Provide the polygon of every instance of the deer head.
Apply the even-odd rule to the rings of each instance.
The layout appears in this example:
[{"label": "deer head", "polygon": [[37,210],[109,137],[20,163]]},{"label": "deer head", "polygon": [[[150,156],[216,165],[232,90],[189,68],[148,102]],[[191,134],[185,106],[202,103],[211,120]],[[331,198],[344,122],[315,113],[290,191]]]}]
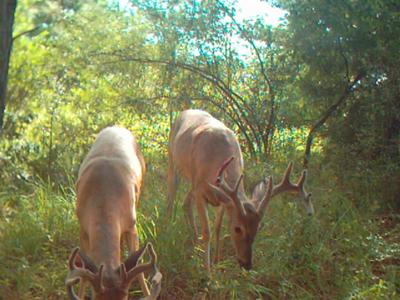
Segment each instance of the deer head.
[{"label": "deer head", "polygon": [[240,266],[248,270],[252,268],[252,245],[259,229],[261,220],[272,195],[272,177],[269,177],[267,182],[266,191],[257,203],[249,201],[243,193],[239,193],[239,186],[244,177],[241,174],[234,188],[232,188],[225,182],[223,173],[225,169],[233,159],[232,157],[228,162],[223,164],[218,174],[216,182],[217,185],[209,184],[209,186],[216,195],[219,200],[225,207],[228,213],[229,219],[229,226],[231,238],[233,243]]},{"label": "deer head", "polygon": [[[116,270],[112,270],[105,275],[104,265],[100,265],[99,269],[83,252],[76,248],[72,251],[68,261],[69,271],[66,280],[67,294],[70,300],[79,300],[73,289],[73,285],[77,284],[80,281],[88,281],[92,287],[94,294],[94,299],[99,300],[113,299],[116,300],[127,300],[130,286],[137,275],[143,272],[154,271],[155,273],[152,282],[151,294],[143,299],[149,300],[156,299],[160,293],[161,287],[161,281],[162,275],[156,268],[157,256],[151,243],[147,243],[134,253],[123,263]],[[148,263],[138,264],[139,259],[142,257],[146,249],[148,249],[152,260]],[[77,263],[78,254],[80,259],[79,267]]]},{"label": "deer head", "polygon": [[297,184],[292,184],[289,179],[294,164],[289,163],[282,180],[278,185],[274,186],[273,181],[271,176],[259,183],[254,190],[250,201],[244,193],[239,193],[239,186],[244,177],[241,174],[234,188],[231,188],[225,181],[224,171],[233,159],[233,157],[222,164],[217,176],[216,185],[208,184],[212,191],[216,194],[218,199],[225,207],[228,213],[231,239],[235,248],[238,262],[240,266],[248,270],[252,268],[252,245],[259,229],[261,220],[272,197],[278,194],[286,191],[296,193],[300,195],[309,213],[313,213],[313,209],[311,201],[311,194],[306,192],[304,188],[304,184],[306,177],[306,171],[303,172]]}]

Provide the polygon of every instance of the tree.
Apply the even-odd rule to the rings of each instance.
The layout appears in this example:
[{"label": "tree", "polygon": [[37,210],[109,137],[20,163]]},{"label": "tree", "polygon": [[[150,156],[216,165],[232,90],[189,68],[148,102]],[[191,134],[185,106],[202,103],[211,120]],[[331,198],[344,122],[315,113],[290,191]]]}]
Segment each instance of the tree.
[{"label": "tree", "polygon": [[[398,98],[398,92],[395,87],[399,77],[397,65],[400,61],[400,42],[392,37],[400,34],[400,22],[398,16],[400,5],[394,1],[383,1],[378,4],[376,1],[352,1],[344,0],[332,2],[319,0],[307,1],[291,1],[282,0],[273,2],[288,11],[288,29],[292,37],[288,44],[295,50],[297,60],[304,65],[304,72],[298,83],[304,97],[312,108],[310,112],[314,121],[310,128],[304,164],[308,163],[312,138],[323,125],[334,126],[343,114],[349,117],[347,113],[353,104],[357,101],[363,101],[371,105],[371,113],[374,109],[372,103],[378,100],[369,92],[373,90],[382,92],[386,90],[384,98]],[[398,111],[398,105],[393,101],[388,101],[385,110],[389,112]],[[391,119],[398,119],[397,113],[391,113]],[[348,130],[358,130],[351,126]],[[334,120],[329,119],[334,116],[338,117]],[[398,135],[399,131],[390,135]]]},{"label": "tree", "polygon": [[[171,109],[176,111],[185,108],[187,102],[196,102],[196,107],[206,107],[239,131],[245,147],[253,157],[269,157],[271,150],[276,121],[279,120],[279,105],[283,98],[284,81],[294,68],[283,55],[284,51],[278,44],[284,33],[282,29],[275,29],[259,20],[238,22],[233,1],[196,1],[190,2],[131,1],[137,8],[137,15],[144,16],[146,22],[152,26],[153,42],[159,50],[151,55],[140,53],[133,47],[103,54],[121,61],[128,61],[158,67],[164,74],[163,78],[168,78],[160,88],[164,90],[160,93],[169,99]],[[241,49],[246,48],[246,54],[240,53]]]},{"label": "tree", "polygon": [[7,91],[8,71],[13,39],[12,37],[13,33],[13,28],[15,12],[17,4],[17,0],[5,0],[1,1],[0,8],[1,25],[0,32],[0,97],[0,133],[2,130],[6,103]]},{"label": "tree", "polygon": [[[399,192],[400,150],[399,146],[400,138],[400,74],[398,66],[400,65],[400,41],[392,37],[400,36],[400,4],[395,1],[351,0],[329,1],[318,0],[306,1],[281,0],[273,2],[288,11],[288,30],[291,36],[288,44],[295,52],[295,57],[303,67],[302,75],[297,82],[299,93],[305,100],[306,106],[305,113],[309,119],[309,132],[305,151],[304,164],[309,162],[313,137],[318,136],[325,139],[324,151],[326,161],[332,162],[339,178],[343,178],[343,185],[349,184],[351,191],[351,179],[359,176],[362,180],[359,185],[365,184],[366,178],[373,183],[375,192],[381,191],[387,204],[393,203],[400,208],[397,196]],[[368,191],[365,187],[358,190]]]}]

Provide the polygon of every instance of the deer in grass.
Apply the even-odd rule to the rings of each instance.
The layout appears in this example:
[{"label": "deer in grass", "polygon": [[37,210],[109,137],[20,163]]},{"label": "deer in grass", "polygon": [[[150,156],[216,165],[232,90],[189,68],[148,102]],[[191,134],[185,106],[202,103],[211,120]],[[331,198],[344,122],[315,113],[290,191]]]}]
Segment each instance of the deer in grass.
[{"label": "deer in grass", "polygon": [[230,234],[232,242],[236,252],[236,256],[240,266],[248,270],[252,268],[252,245],[259,228],[264,213],[271,198],[285,191],[296,193],[306,205],[308,212],[313,213],[311,195],[305,191],[306,170],[303,172],[297,184],[290,183],[289,177],[292,170],[292,163],[286,169],[284,177],[278,185],[274,186],[271,177],[260,183],[255,188],[251,199],[246,196],[243,183],[243,160],[240,146],[232,130],[206,112],[199,110],[186,110],[181,113],[172,127],[169,140],[168,193],[168,215],[171,216],[179,180],[179,175],[191,182],[191,189],[184,199],[183,206],[187,220],[193,232],[194,240],[197,241],[198,235],[193,213],[193,206],[196,205],[202,231],[201,247],[204,251],[204,264],[207,270],[210,271],[210,233],[207,204],[217,207],[215,223],[216,252],[215,259],[217,263],[220,257],[220,233],[222,221],[225,211],[228,216]]},{"label": "deer in grass", "polygon": [[[112,299],[119,300],[128,299],[129,289],[134,279],[138,278],[143,293],[147,299],[156,299],[160,291],[161,274],[156,270],[156,255],[151,244],[147,244],[140,249],[136,224],[136,212],[146,164],[133,135],[126,129],[118,127],[108,127],[100,132],[86,157],[80,167],[76,186],[77,192],[77,206],[76,211],[80,226],[80,247],[73,250],[69,259],[69,272],[66,279],[67,294],[71,300],[84,299],[86,288],[90,285],[94,294],[94,299]],[[144,272],[155,271],[156,275],[153,279],[153,287],[150,293],[144,278]],[[127,246],[130,256],[121,264],[121,248],[123,241]],[[152,260],[148,263],[137,264],[139,260],[147,248]],[[78,296],[74,293],[73,286],[80,281]]]}]

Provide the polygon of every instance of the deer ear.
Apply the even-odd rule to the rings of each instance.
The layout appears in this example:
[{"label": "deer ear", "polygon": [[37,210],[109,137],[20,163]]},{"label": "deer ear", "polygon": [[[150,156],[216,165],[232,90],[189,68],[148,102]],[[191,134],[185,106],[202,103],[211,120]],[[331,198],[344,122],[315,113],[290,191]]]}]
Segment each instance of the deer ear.
[{"label": "deer ear", "polygon": [[266,192],[267,184],[266,186],[266,181],[265,179],[261,181],[254,187],[252,195],[252,201],[256,206],[260,203],[264,196]]},{"label": "deer ear", "polygon": [[225,205],[230,205],[232,202],[232,200],[230,196],[225,193],[222,189],[209,183],[209,185],[208,183],[210,189],[214,194],[219,202],[220,202]]}]

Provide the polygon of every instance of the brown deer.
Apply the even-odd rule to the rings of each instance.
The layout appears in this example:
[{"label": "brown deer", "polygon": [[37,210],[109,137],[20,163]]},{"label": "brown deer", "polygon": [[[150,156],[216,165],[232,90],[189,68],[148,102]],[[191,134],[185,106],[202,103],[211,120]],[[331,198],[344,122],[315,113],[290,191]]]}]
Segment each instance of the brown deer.
[{"label": "brown deer", "polygon": [[[155,299],[159,293],[160,285],[160,273],[156,274],[151,295],[147,286],[143,272],[155,270],[156,256],[151,245],[147,244],[138,251],[139,243],[136,225],[136,212],[146,164],[133,135],[126,129],[118,127],[108,127],[100,132],[86,157],[81,165],[76,186],[77,192],[77,207],[76,211],[80,225],[80,249],[73,250],[69,260],[69,271],[66,281],[67,291],[70,299],[83,299],[87,285],[91,286],[95,299],[113,299],[117,300],[128,299],[128,290],[134,278],[138,277],[143,294],[150,299]],[[152,258],[150,263],[136,265],[145,250],[149,249]],[[121,264],[121,246],[125,242],[131,255],[125,262]],[[73,287],[80,280],[79,298],[74,294]]]},{"label": "brown deer", "polygon": [[179,115],[171,130],[169,142],[168,193],[168,215],[171,215],[178,185],[178,175],[182,176],[191,182],[191,189],[184,200],[183,206],[195,240],[197,240],[198,233],[193,214],[193,205],[196,205],[202,231],[202,238],[201,242],[204,252],[204,262],[206,269],[210,271],[210,233],[207,209],[207,204],[218,207],[215,223],[216,253],[215,261],[219,261],[220,253],[220,232],[223,216],[226,210],[229,220],[230,234],[240,266],[246,269],[252,269],[252,245],[269,201],[274,196],[285,191],[295,192],[312,206],[309,211],[313,210],[310,196],[303,187],[307,176],[304,170],[297,184],[290,183],[289,178],[292,167],[292,163],[288,166],[284,178],[280,184],[274,187],[270,176],[268,182],[262,182],[257,185],[251,199],[247,198],[243,184],[243,160],[240,146],[233,132],[221,122],[214,118],[209,113],[199,110],[186,110]]}]

